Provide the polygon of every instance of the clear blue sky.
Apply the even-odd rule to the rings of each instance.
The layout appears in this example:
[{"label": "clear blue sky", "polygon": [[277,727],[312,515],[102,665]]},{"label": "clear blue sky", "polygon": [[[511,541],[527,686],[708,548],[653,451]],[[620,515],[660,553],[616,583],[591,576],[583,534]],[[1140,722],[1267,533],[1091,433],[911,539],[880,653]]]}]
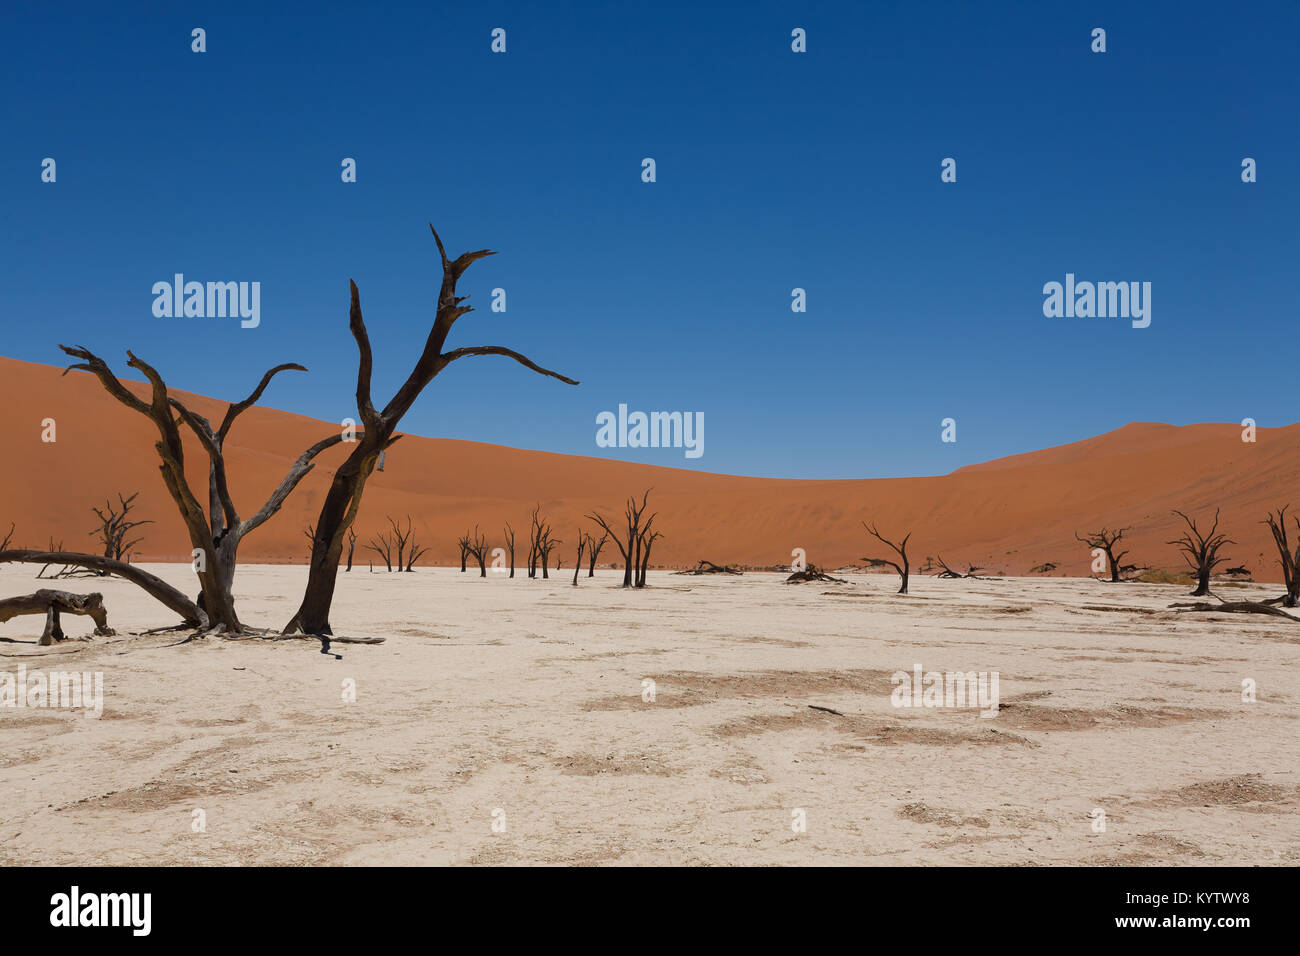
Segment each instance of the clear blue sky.
[{"label": "clear blue sky", "polygon": [[[461,283],[479,309],[459,321],[451,345],[505,344],[583,381],[573,389],[498,358],[462,360],[438,378],[403,423],[403,431],[732,473],[820,478],[944,473],[963,464],[1079,439],[1137,420],[1294,422],[1297,253],[1300,249],[1300,3],[422,3],[401,11],[362,4],[4,5],[0,43],[5,62],[0,200],[5,356],[58,364],[57,342],[85,344],[123,369],[128,346],[158,367],[172,386],[224,398],[241,398],[267,366],[297,360],[312,371],[278,378],[263,404],[335,420],[351,415],[356,352],[347,330],[347,279],[356,279],[377,357],[376,399],[388,399],[426,337],[440,275],[430,220],[453,251],[495,248]],[[1152,282],[1152,327],[1138,331],[1121,319],[1045,319],[1042,286],[1070,272],[1082,279]],[[179,271],[189,279],[260,281],[261,327],[247,331],[232,319],[154,318],[151,285]],[[618,407],[705,413],[705,452],[597,449],[595,415]],[[957,419],[958,443],[941,444],[939,421]],[[790,312],[791,288],[807,289],[808,313]],[[357,158],[358,183],[340,182],[342,158]],[[940,183],[942,158],[958,160],[958,182]],[[507,53],[489,52],[492,28],[507,29]],[[493,287],[507,289],[507,313],[487,308]],[[792,28],[807,29],[808,53],[790,51]],[[1092,28],[1107,29],[1107,53],[1090,52]],[[191,53],[191,28],[207,30],[207,53]],[[1242,184],[1239,164],[1257,159],[1258,183]],[[57,159],[57,183],[39,181],[45,156]],[[640,182],[645,156],[656,158],[658,182]]]}]

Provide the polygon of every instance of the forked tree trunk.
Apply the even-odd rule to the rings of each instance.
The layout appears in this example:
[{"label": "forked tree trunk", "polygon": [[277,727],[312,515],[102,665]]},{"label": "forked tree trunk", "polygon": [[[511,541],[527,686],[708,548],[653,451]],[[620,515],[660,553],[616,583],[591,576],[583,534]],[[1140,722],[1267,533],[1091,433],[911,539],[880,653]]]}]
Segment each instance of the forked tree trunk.
[{"label": "forked tree trunk", "polygon": [[443,273],[435,319],[423,349],[406,381],[382,410],[375,410],[371,393],[373,355],[355,283],[350,281],[349,327],[359,351],[356,399],[360,422],[364,430],[351,454],[336,472],[320,512],[308,580],[300,606],[285,628],[285,633],[333,634],[329,620],[344,535],[355,519],[367,481],[383,451],[395,441],[398,424],[427,385],[451,362],[470,356],[497,355],[511,358],[536,372],[576,385],[576,381],[541,367],[517,352],[500,346],[483,346],[441,351],[456,320],[472,310],[456,292],[458,279],[474,261],[492,254],[489,250],[470,252],[450,261],[435,229],[430,225],[441,259]]}]

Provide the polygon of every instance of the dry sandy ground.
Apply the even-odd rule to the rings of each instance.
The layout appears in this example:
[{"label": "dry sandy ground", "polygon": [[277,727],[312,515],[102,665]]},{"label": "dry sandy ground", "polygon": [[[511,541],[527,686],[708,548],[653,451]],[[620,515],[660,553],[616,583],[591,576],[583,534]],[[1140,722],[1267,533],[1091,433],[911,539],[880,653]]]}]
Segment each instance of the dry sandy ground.
[{"label": "dry sandy ground", "polygon": [[[895,597],[890,577],[862,575],[846,586],[782,584],[776,574],[702,578],[653,573],[647,591],[623,592],[609,570],[575,589],[565,580],[481,579],[443,567],[402,574],[341,573],[333,620],[339,633],[387,636],[382,646],[338,646],[341,662],[306,642],[207,642],[164,648],[174,635],[116,638],[39,649],[36,617],[0,624],[0,671],[25,666],[103,671],[104,717],[49,710],[0,710],[0,862],[7,864],[1266,864],[1300,864],[1300,624],[1247,615],[1179,616],[1164,609],[1186,589],[1062,580],[914,581],[912,597]],[[889,675],[917,663],[927,670],[998,671],[1004,707],[992,720],[967,711],[892,708]],[[244,567],[236,584],[245,622],[280,625],[291,615],[306,575],[302,567]],[[171,623],[167,611],[124,582],[77,580],[65,587],[105,592],[113,625],[137,630]],[[0,594],[34,591],[33,568],[0,567]],[[159,564],[150,568],[191,591],[188,568]],[[1244,678],[1257,681],[1258,701],[1242,702]],[[657,682],[655,703],[641,701],[646,677]],[[1106,811],[1106,832],[1093,832],[1093,809]],[[806,812],[806,833],[791,830],[795,809]],[[342,701],[343,681],[356,681],[356,702]],[[88,620],[64,624],[71,635],[90,633]],[[202,809],[207,830],[192,830],[193,811]],[[505,832],[492,830],[495,810],[503,811]],[[1275,592],[1234,588],[1232,596]]]}]

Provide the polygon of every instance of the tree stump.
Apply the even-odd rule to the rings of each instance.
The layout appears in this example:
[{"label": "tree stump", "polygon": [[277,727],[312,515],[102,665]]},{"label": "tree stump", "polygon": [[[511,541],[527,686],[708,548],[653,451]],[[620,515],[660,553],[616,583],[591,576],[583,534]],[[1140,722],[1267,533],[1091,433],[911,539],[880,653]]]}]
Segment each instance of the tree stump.
[{"label": "tree stump", "polygon": [[95,636],[112,636],[115,632],[108,625],[102,594],[96,592],[84,595],[49,589],[41,589],[31,594],[0,600],[0,624],[20,615],[46,614],[46,623],[38,643],[42,646],[48,646],[65,639],[60,623],[60,613],[90,616],[96,625],[94,632]]}]

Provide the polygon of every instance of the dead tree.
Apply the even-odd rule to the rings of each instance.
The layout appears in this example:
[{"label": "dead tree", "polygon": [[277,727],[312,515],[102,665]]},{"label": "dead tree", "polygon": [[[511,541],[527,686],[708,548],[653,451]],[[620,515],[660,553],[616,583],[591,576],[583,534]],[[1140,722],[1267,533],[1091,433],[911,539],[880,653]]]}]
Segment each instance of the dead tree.
[{"label": "dead tree", "polygon": [[465,574],[469,549],[470,541],[468,532],[456,541],[460,551],[460,572]]},{"label": "dead tree", "polygon": [[591,540],[588,554],[589,556],[588,577],[594,577],[594,571],[599,554],[609,537],[606,531],[599,540],[594,539],[594,535],[588,535]]},{"label": "dead tree", "polygon": [[1086,536],[1080,536],[1076,531],[1075,538],[1091,548],[1101,550],[1106,554],[1112,583],[1118,583],[1122,581],[1122,558],[1128,554],[1127,550],[1116,553],[1116,548],[1119,542],[1130,528],[1121,528],[1113,531],[1104,527],[1100,531],[1087,533]]},{"label": "dead tree", "polygon": [[973,579],[980,580],[976,572],[982,569],[968,563],[968,570],[965,574],[957,572],[947,565],[940,555],[937,559],[942,569],[936,576],[941,579]]},{"label": "dead tree", "polygon": [[[546,524],[542,529],[537,547],[537,551],[541,567],[543,580],[549,578],[549,569],[550,557],[563,540],[553,537],[551,525]],[[559,563],[557,559],[556,568],[559,571]]]},{"label": "dead tree", "polygon": [[394,434],[402,418],[433,379],[452,362],[471,356],[496,355],[509,357],[540,374],[577,386],[577,381],[541,367],[518,352],[499,346],[481,346],[442,351],[457,319],[472,310],[457,293],[457,282],[473,262],[492,254],[488,249],[465,253],[451,261],[435,229],[430,225],[441,258],[442,276],[435,319],[423,349],[410,374],[382,411],[374,407],[371,391],[373,356],[355,282],[350,282],[349,328],[360,352],[356,396],[359,419],[364,429],[348,458],[335,473],[320,513],[311,569],[300,607],[284,629],[286,633],[332,634],[329,619],[344,534],[356,516],[367,481],[381,453],[401,436]]},{"label": "dead tree", "polygon": [[656,515],[652,515],[646,526],[640,533],[638,549],[640,556],[640,563],[635,585],[638,588],[644,588],[646,584],[647,571],[649,566],[650,555],[653,542],[664,535],[658,531],[652,531],[651,526]]},{"label": "dead tree", "polygon": [[1188,529],[1180,538],[1166,543],[1176,545],[1183,554],[1188,565],[1197,573],[1197,587],[1191,596],[1203,596],[1209,594],[1210,578],[1216,566],[1229,560],[1218,556],[1218,552],[1225,544],[1236,543],[1217,531],[1220,510],[1216,509],[1214,521],[1208,532],[1202,533],[1198,528],[1196,522],[1180,511],[1174,509],[1173,513],[1183,519]]},{"label": "dead tree", "polygon": [[480,569],[480,577],[486,577],[486,559],[488,551],[488,544],[484,536],[480,534],[477,524],[472,533],[467,532],[462,540],[463,546],[468,554],[474,557]]},{"label": "dead tree", "polygon": [[553,536],[553,529],[548,520],[540,515],[540,504],[531,513],[529,568],[529,578],[535,578],[539,565],[544,579],[549,578],[550,556],[562,541]]},{"label": "dead tree", "polygon": [[0,552],[6,551],[10,550],[16,525],[11,521],[11,525],[8,531],[2,539],[0,539]]},{"label": "dead tree", "polygon": [[[1285,592],[1280,601],[1285,607],[1296,607],[1300,600],[1300,538],[1293,552],[1291,548],[1285,521],[1288,504],[1275,512],[1270,512],[1264,522],[1268,525],[1278,551],[1284,579]],[[1300,530],[1300,517],[1293,517],[1299,532]]]},{"label": "dead tree", "polygon": [[639,504],[634,496],[629,497],[625,506],[625,537],[621,537],[601,514],[594,511],[585,517],[599,525],[608,537],[612,539],[619,549],[625,566],[625,570],[622,587],[636,587],[641,563],[640,549],[644,543],[642,537],[643,530],[642,521],[651,489],[646,489]]},{"label": "dead tree", "polygon": [[396,554],[397,570],[400,572],[404,570],[407,548],[413,537],[413,524],[409,514],[406,518],[406,525],[404,529],[399,522],[391,516],[386,516],[392,530],[392,539]]},{"label": "dead tree", "polygon": [[88,533],[98,537],[105,557],[120,561],[125,560],[131,551],[143,538],[129,538],[130,533],[136,528],[152,522],[152,520],[134,521],[128,519],[138,492],[126,498],[119,492],[119,505],[116,509],[107,498],[105,509],[91,508],[100,521],[100,526]]},{"label": "dead tree", "polygon": [[366,545],[366,549],[374,552],[384,561],[387,571],[391,573],[393,569],[393,558],[394,542],[390,531],[383,531],[372,537],[370,543]]},{"label": "dead tree", "polygon": [[[283,364],[268,370],[248,398],[228,406],[220,425],[216,427],[169,394],[165,381],[154,368],[128,351],[128,366],[141,372],[151,385],[150,401],[143,401],[123,385],[103,360],[84,348],[59,346],[68,355],[82,360],[68,368],[92,372],[115,400],[152,421],[160,434],[155,446],[160,459],[162,479],[183,520],[195,555],[194,566],[202,589],[198,604],[208,617],[211,630],[237,634],[245,631],[237,616],[232,590],[240,541],[276,513],[313,465],[316,455],[344,440],[341,434],[322,439],[301,454],[261,508],[252,517],[241,520],[229,491],[223,445],[237,417],[256,403],[274,376],[283,370],[306,370],[299,364]],[[192,430],[208,455],[208,514],[187,481],[180,427],[182,423]]]},{"label": "dead tree", "polygon": [[535,578],[537,569],[540,562],[540,545],[545,533],[545,522],[540,516],[540,503],[533,510],[530,516],[530,545],[528,561],[528,578]]},{"label": "dead tree", "polygon": [[428,550],[428,546],[419,545],[413,535],[412,535],[407,556],[405,571],[412,572],[415,562]]},{"label": "dead tree", "polygon": [[[357,537],[353,528],[349,527],[347,532],[348,540],[348,547],[345,571],[350,572],[352,568],[354,553]],[[314,528],[308,526],[311,531],[311,536],[314,544],[315,533]]]},{"label": "dead tree", "polygon": [[577,556],[575,561],[572,585],[576,587],[578,583],[578,579],[582,566],[583,557],[588,547],[594,545],[594,541],[589,533],[579,529],[577,537],[578,543]]},{"label": "dead tree", "polygon": [[108,625],[102,594],[96,593],[81,595],[64,591],[41,589],[32,594],[0,600],[0,623],[6,622],[16,616],[32,614],[46,614],[46,623],[38,644],[47,646],[66,639],[60,624],[60,613],[90,616],[96,625],[93,633],[97,636],[112,636],[116,633]]},{"label": "dead tree", "polygon": [[507,522],[504,529],[504,538],[509,558],[509,577],[513,578],[515,574],[515,534],[511,525]]},{"label": "dead tree", "polygon": [[63,563],[98,570],[103,570],[129,581],[139,587],[181,617],[184,624],[194,627],[207,628],[209,621],[207,614],[184,594],[161,579],[133,565],[96,555],[67,552],[53,552],[22,549],[0,551],[0,564],[14,562],[37,564]]},{"label": "dead tree", "polygon": [[906,551],[911,532],[904,537],[900,544],[896,544],[882,536],[877,530],[875,526],[862,522],[864,528],[875,538],[895,551],[901,561],[901,565],[894,560],[883,558],[862,558],[869,566],[876,567],[890,566],[894,568],[901,578],[901,586],[897,594],[908,594],[908,582],[910,566]]}]

